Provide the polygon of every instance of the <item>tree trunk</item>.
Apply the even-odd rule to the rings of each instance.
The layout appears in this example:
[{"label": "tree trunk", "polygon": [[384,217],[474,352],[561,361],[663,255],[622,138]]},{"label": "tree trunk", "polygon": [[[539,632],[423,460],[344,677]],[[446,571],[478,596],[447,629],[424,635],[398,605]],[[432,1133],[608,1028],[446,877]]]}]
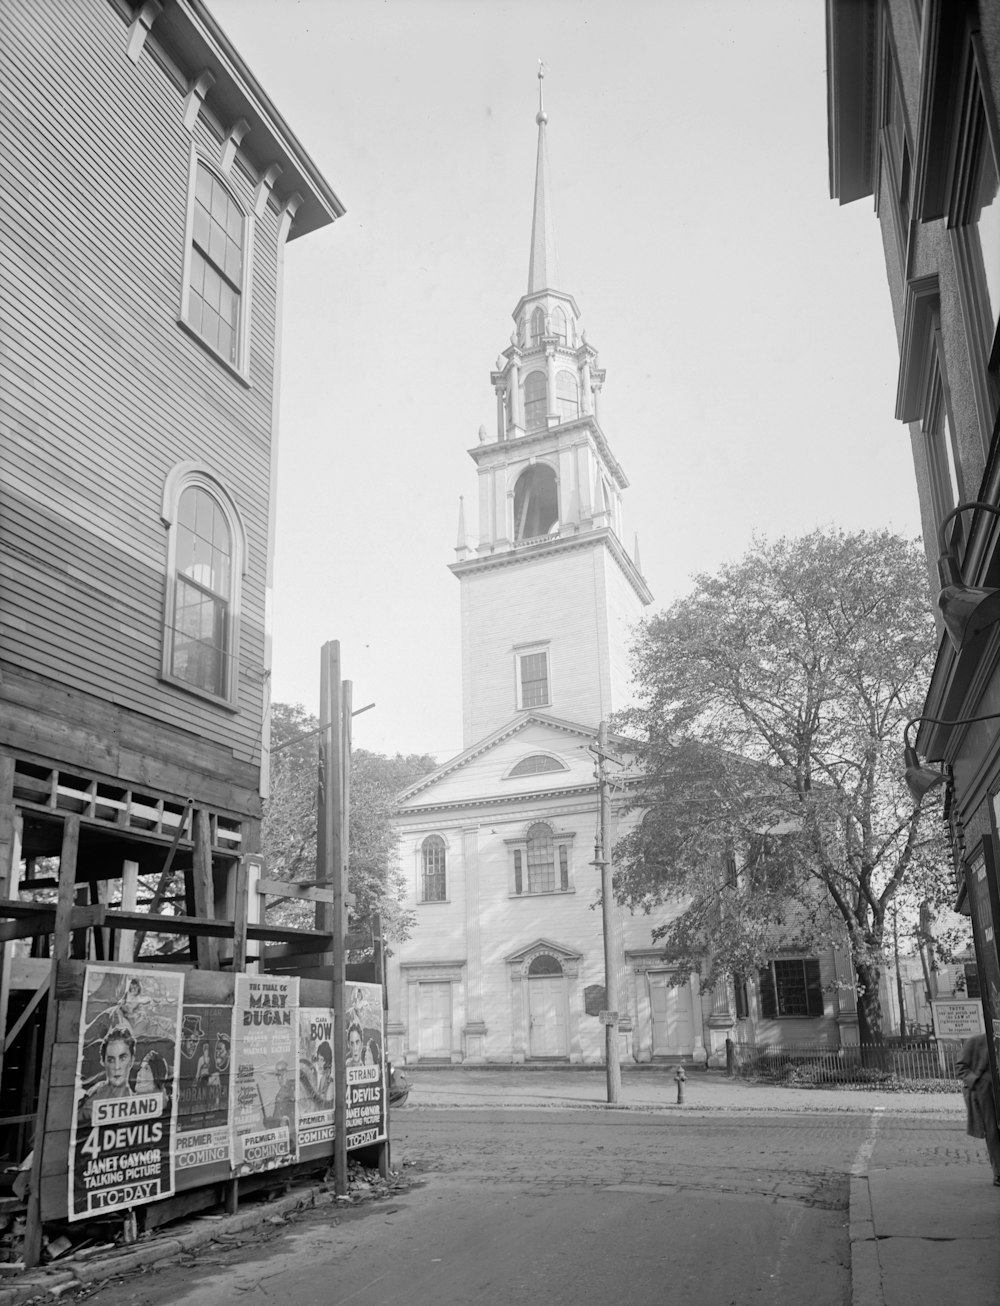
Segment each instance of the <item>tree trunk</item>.
[{"label": "tree trunk", "polygon": [[867,1067],[885,1069],[886,1054],[883,1042],[882,1013],[879,986],[880,972],[878,968],[867,963],[855,961],[855,969],[857,984],[857,1005],[859,1024],[859,1037],[862,1047],[862,1064]]}]

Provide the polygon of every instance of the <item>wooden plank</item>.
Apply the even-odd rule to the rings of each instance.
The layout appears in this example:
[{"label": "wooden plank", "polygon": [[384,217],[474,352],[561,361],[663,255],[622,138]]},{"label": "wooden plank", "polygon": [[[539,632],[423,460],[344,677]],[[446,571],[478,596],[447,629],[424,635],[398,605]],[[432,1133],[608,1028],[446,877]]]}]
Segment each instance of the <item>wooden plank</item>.
[{"label": "wooden plank", "polygon": [[42,1000],[48,997],[51,986],[50,979],[47,977],[35,991],[19,1017],[6,1035],[3,1044],[3,1053],[7,1052],[24,1027],[31,1018]]},{"label": "wooden plank", "polygon": [[35,990],[49,972],[49,959],[18,956],[12,957],[11,984],[12,990]]},{"label": "wooden plank", "polygon": [[75,1084],[79,1055],[78,1035],[72,1042],[58,1042],[53,1045],[50,1072],[50,1090],[60,1087],[71,1087]]},{"label": "wooden plank", "polygon": [[[194,841],[193,864],[191,872],[194,895],[195,911],[198,917],[209,922],[215,917],[215,901],[212,860],[209,813],[204,807],[196,809],[194,816]],[[195,934],[196,941],[198,969],[219,970],[219,948],[216,939],[208,934]]]},{"label": "wooden plank", "polygon": [[298,884],[270,878],[260,880],[257,886],[257,893],[263,896],[271,896],[309,900],[324,903],[333,903],[333,890],[306,884]]},{"label": "wooden plank", "polygon": [[[43,1208],[41,1186],[41,1174],[44,1154],[49,1146],[49,1128],[59,1121],[49,1119],[48,1104],[54,1041],[46,1040],[41,1069],[37,1110],[39,1126],[36,1130],[29,1186],[23,1256],[24,1264],[30,1268],[38,1264],[41,1255]],[[56,1010],[56,979],[58,962],[69,957],[71,934],[70,920],[72,916],[81,821],[77,815],[68,815],[64,821],[59,870],[59,886],[53,936],[50,993],[50,1010]],[[64,1186],[62,1206],[65,1210],[66,1191]]]},{"label": "wooden plank", "polygon": [[234,971],[246,971],[249,916],[249,885],[250,873],[245,856],[238,863],[234,878],[234,924],[232,966]]},{"label": "wooden plank", "polygon": [[[5,849],[3,845],[3,836],[0,832],[0,883],[3,887],[4,896],[12,897],[17,894],[20,877],[22,818],[13,806],[14,759],[0,757],[0,811],[8,804],[13,816],[10,824],[11,844]],[[13,957],[13,950],[5,939],[0,946],[0,1036],[7,1029]],[[4,1055],[14,1039],[4,1039],[0,1056],[0,1081],[3,1075]],[[47,971],[40,981],[47,990],[50,978]],[[4,857],[8,858],[6,868],[2,864]]]},{"label": "wooden plank", "polygon": [[[127,911],[135,911],[138,891],[139,863],[132,860],[124,860],[122,866],[122,878],[120,902],[120,909]],[[114,935],[114,961],[128,963],[133,960],[135,935],[135,931],[124,929],[116,929]]]}]

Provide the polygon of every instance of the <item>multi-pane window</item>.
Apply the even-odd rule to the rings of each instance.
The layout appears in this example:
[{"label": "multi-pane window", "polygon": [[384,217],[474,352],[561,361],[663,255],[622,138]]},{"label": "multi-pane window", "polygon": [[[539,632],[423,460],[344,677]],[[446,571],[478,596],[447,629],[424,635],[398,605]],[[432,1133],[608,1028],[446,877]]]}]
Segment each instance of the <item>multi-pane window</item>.
[{"label": "multi-pane window", "polygon": [[430,835],[422,843],[422,901],[427,902],[446,901],[446,848],[443,838],[438,835]]},{"label": "multi-pane window", "polygon": [[911,157],[902,91],[893,58],[890,53],[886,59],[885,68],[883,134],[883,155],[888,167],[892,196],[895,208],[899,252],[901,261],[905,258],[910,218],[911,168]]},{"label": "multi-pane window", "polygon": [[561,308],[556,307],[552,310],[551,317],[551,331],[552,335],[556,336],[560,343],[565,344],[567,340],[567,321],[566,316]]},{"label": "multi-pane window", "polygon": [[577,377],[573,372],[564,369],[559,371],[556,376],[556,387],[557,409],[561,422],[575,420],[579,415],[579,399]]},{"label": "multi-pane window", "polygon": [[210,169],[199,163],[197,167],[189,271],[187,306],[187,320],[192,329],[227,362],[235,365],[238,360],[245,238],[245,218],[242,210],[228,189]]},{"label": "multi-pane window", "polygon": [[520,705],[521,709],[549,705],[548,661],[548,654],[545,650],[519,655]]},{"label": "multi-pane window", "polygon": [[204,692],[221,697],[228,696],[231,629],[231,606],[233,582],[233,541],[229,523],[218,501],[203,487],[191,484],[180,494],[175,525],[174,556],[173,614],[168,669],[170,675]]},{"label": "multi-pane window", "polygon": [[569,843],[557,840],[548,824],[543,822],[537,822],[527,829],[524,846],[513,850],[514,895],[570,892],[569,861]]},{"label": "multi-pane window", "polygon": [[541,340],[545,333],[545,316],[541,307],[537,307],[534,311],[531,318],[531,343],[536,344]]},{"label": "multi-pane window", "polygon": [[531,754],[517,762],[509,773],[508,778],[512,778],[564,770],[566,769],[565,765],[555,758],[546,754]]},{"label": "multi-pane window", "polygon": [[524,406],[525,428],[527,432],[543,429],[547,426],[547,396],[546,373],[536,370],[527,375],[524,385]]},{"label": "multi-pane window", "polygon": [[973,163],[968,221],[976,236],[974,245],[985,319],[987,354],[991,354],[1000,314],[1000,179],[988,132],[984,107],[980,93],[973,116]]},{"label": "multi-pane window", "polygon": [[802,959],[783,958],[771,961],[759,970],[759,979],[762,1015],[766,1018],[801,1017],[817,1017],[823,1015],[823,999],[819,963],[816,958]]}]

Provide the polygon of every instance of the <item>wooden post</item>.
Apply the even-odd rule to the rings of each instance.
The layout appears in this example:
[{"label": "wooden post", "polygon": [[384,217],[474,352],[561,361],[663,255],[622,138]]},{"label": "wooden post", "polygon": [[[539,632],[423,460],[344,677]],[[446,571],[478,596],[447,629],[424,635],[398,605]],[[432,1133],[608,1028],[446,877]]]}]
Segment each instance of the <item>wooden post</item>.
[{"label": "wooden post", "polygon": [[[11,1042],[5,1038],[8,1014],[10,989],[10,977],[13,958],[13,943],[2,943],[0,947],[0,1036],[2,1036],[2,1051],[0,1051],[0,1076],[2,1076],[4,1056]],[[15,813],[10,848],[10,863],[8,868],[0,868],[0,880],[3,884],[2,892],[6,898],[17,898],[20,876],[20,862],[21,820],[20,815]],[[0,855],[3,855],[3,846],[0,842]]]},{"label": "wooden post", "polygon": [[598,767],[600,858],[603,934],[607,1012],[605,1030],[607,1085],[607,1102],[616,1105],[620,1099],[621,1073],[618,1051],[618,976],[613,944],[613,908],[610,848],[610,809],[609,788],[605,772],[605,756],[607,749],[607,723],[602,721],[599,726],[597,763]]},{"label": "wooden post", "polygon": [[[139,865],[137,861],[125,860],[122,865],[121,910],[134,912],[137,907],[139,875]],[[131,930],[115,930],[114,960],[124,963],[131,963],[134,958],[134,948],[135,932]]]},{"label": "wooden post", "polygon": [[[205,808],[198,808],[194,816],[193,880],[195,915],[202,919],[214,920],[214,888],[212,870],[211,837],[209,814]],[[219,970],[219,942],[217,938],[196,936],[197,965],[199,969]]]},{"label": "wooden post", "polygon": [[80,817],[71,813],[64,819],[50,974],[48,1021],[41,1071],[34,1135],[23,1256],[25,1266],[31,1268],[39,1263],[42,1241],[41,1204],[41,1178],[53,1047],[55,1040],[55,1023],[57,1016],[56,988],[59,962],[69,958],[71,942],[71,923],[76,887],[76,872],[80,833]]},{"label": "wooden post", "polygon": [[344,716],[339,641],[331,641],[324,645],[321,653],[320,738],[317,880],[333,888],[333,903],[317,903],[316,916],[317,928],[332,932],[332,952],[328,954],[333,970],[335,1113],[334,1162],[334,1186],[336,1195],[347,1195],[346,1108],[347,1085],[345,1029],[345,970],[344,870],[346,859],[344,797]]}]

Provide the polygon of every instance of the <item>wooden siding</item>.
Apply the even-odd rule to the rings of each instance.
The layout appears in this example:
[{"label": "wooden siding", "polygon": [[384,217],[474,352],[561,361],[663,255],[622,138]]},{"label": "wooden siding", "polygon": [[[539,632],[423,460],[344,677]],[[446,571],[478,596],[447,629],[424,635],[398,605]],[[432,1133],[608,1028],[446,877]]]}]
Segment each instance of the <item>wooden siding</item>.
[{"label": "wooden siding", "polygon": [[[148,52],[135,65],[126,57],[127,29],[106,0],[78,0],[64,5],[12,0],[0,12],[0,220],[4,227],[0,273],[8,292],[0,302],[4,348],[0,363],[0,660],[72,690],[63,707],[87,716],[91,699],[162,722],[161,741],[183,730],[206,741],[215,760],[234,757],[233,781],[245,784],[247,764],[258,765],[263,698],[264,617],[277,278],[277,213],[270,206],[254,224],[248,387],[178,325],[192,139],[209,163],[219,163],[220,143],[202,121],[193,137],[182,127],[183,96]],[[160,517],[163,483],[172,466],[191,459],[211,466],[237,502],[247,531],[248,563],[243,583],[236,714],[159,681],[167,533]],[[237,164],[228,180],[248,213],[252,211],[256,181]]]}]

